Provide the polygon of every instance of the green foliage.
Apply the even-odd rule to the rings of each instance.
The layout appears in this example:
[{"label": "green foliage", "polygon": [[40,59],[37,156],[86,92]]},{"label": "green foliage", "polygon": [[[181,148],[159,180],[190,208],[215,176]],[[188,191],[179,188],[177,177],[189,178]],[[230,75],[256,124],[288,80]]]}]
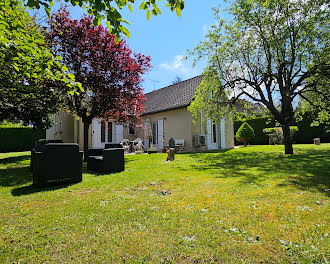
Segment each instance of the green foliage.
[{"label": "green foliage", "polygon": [[[273,127],[271,128],[267,128],[263,129],[263,131],[269,138],[274,144],[283,144],[283,140],[284,140],[282,127]],[[292,138],[298,130],[298,127],[296,126],[290,126],[290,134]]]},{"label": "green foliage", "polygon": [[[263,132],[267,135],[268,135],[275,133],[279,133],[277,132],[282,130],[282,128],[280,127],[275,127],[271,128],[267,128],[263,129]],[[290,126],[290,133],[292,137],[298,130],[298,127],[296,126]]]},{"label": "green foliage", "polygon": [[46,45],[42,33],[42,29],[29,15],[25,9],[18,0],[4,0],[0,2],[0,109],[0,121],[5,120],[11,120],[15,121],[22,120],[37,127],[46,127],[50,125],[50,121],[48,115],[57,111],[59,106],[59,94],[50,83],[57,82],[63,82],[72,87],[71,90],[75,91],[76,83],[72,79],[67,77],[67,72],[60,67],[61,58],[52,55]]},{"label": "green foliage", "polygon": [[300,116],[302,117],[298,119],[292,124],[298,126],[298,130],[294,136],[293,139],[294,142],[302,144],[307,143],[312,143],[314,138],[320,138],[322,143],[326,142],[330,142],[330,134],[329,127],[326,123],[322,122],[320,122],[318,126],[313,125],[315,122],[316,118],[318,114],[317,112],[310,111],[306,111]]},{"label": "green foliage", "polygon": [[[292,121],[292,125],[297,127],[298,129],[293,136],[293,142],[300,144],[311,144],[314,138],[320,138],[321,142],[330,142],[330,131],[327,131],[327,127],[325,124],[321,124],[318,126],[311,126],[315,119],[315,112],[307,111],[300,116],[300,118],[293,122]],[[262,131],[265,129],[274,127],[278,125],[274,119],[271,115],[270,117],[259,118],[247,119],[246,120],[254,129],[255,133],[255,137],[250,140],[250,144],[257,145],[268,145],[269,141],[268,136]],[[234,132],[236,133],[241,125],[242,125],[243,121],[234,121]]]},{"label": "green foliage", "polygon": [[[318,93],[311,89],[303,99],[304,104],[302,108],[302,114],[306,111],[313,111],[317,113],[314,120],[313,125],[325,124],[330,132],[330,79],[328,75],[323,75],[319,74],[308,80],[308,85],[312,85],[314,82],[318,86],[318,90],[322,93]],[[330,51],[328,54],[330,61]]]},{"label": "green foliage", "polygon": [[[247,122],[254,128],[255,136],[254,138],[250,140],[250,144],[257,145],[268,144],[268,136],[263,133],[263,129],[267,127],[272,127],[276,125],[276,123],[272,117],[261,117],[263,118],[258,118],[246,119]],[[245,121],[235,121],[234,124],[234,130],[235,134],[236,134],[239,128],[244,122]]]},{"label": "green foliage", "polygon": [[35,142],[35,146],[38,145],[43,145],[47,144],[47,140],[43,138],[44,139],[40,139]]},{"label": "green foliage", "polygon": [[63,140],[52,140],[40,139],[36,141],[35,144],[36,145],[44,145],[50,143],[63,143]]},{"label": "green foliage", "polygon": [[246,145],[246,144],[250,139],[254,138],[255,134],[253,128],[246,122],[244,122],[240,127],[236,133],[236,139],[239,141],[244,142],[244,145]]},{"label": "green foliage", "polygon": [[148,147],[147,151],[157,151],[157,148],[152,145],[154,144],[151,144],[149,148]]},{"label": "green foliage", "polygon": [[216,8],[214,10],[216,22],[201,43],[189,54],[195,58],[195,63],[202,59],[207,59],[207,64],[203,73],[204,78],[189,109],[195,118],[202,111],[214,120],[218,120],[229,112],[235,111],[233,106],[237,100],[242,99],[260,103],[266,107],[280,125],[285,127],[285,154],[293,154],[292,144],[289,133],[288,126],[294,119],[294,106],[292,102],[302,97],[308,98],[312,92],[315,96],[324,94],[318,82],[320,76],[330,76],[329,54],[330,38],[330,1],[320,0],[293,1],[289,0],[234,0],[226,11],[231,20],[227,21],[223,20],[223,12]]},{"label": "green foliage", "polygon": [[30,127],[16,127],[0,126],[0,152],[23,151],[27,150],[31,150],[34,146],[36,141],[42,138],[45,138],[45,130],[37,130]]},{"label": "green foliage", "polygon": [[[93,23],[95,26],[99,25],[102,19],[107,19],[107,25],[111,33],[116,35],[118,41],[120,37],[120,33],[123,33],[126,37],[130,36],[129,30],[122,25],[130,25],[130,23],[122,17],[121,10],[126,6],[132,13],[133,9],[131,4],[140,2],[136,0],[81,0],[77,1],[71,0],[64,0],[65,2],[70,3],[74,6],[78,5],[83,8],[87,9],[88,14],[94,16]],[[156,16],[162,13],[158,6],[156,0],[143,0],[139,7],[140,10],[146,11],[146,16],[148,21],[150,19],[151,15]],[[26,0],[29,7],[39,9],[41,5],[42,5],[49,16],[50,16],[50,11],[53,4],[53,0]],[[180,17],[181,12],[184,8],[184,0],[166,0],[166,7],[168,7]]]},{"label": "green foliage", "polygon": [[16,123],[8,122],[7,120],[3,120],[5,121],[0,122],[0,127],[6,127],[8,128],[13,127],[20,127],[24,126],[20,123]]}]

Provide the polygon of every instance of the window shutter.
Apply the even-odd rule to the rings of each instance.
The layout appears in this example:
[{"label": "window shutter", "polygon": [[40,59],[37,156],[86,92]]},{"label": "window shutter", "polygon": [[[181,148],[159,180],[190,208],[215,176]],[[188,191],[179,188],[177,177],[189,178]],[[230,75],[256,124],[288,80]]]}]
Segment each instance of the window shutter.
[{"label": "window shutter", "polygon": [[220,137],[221,149],[225,149],[226,147],[226,137],[225,132],[226,134],[225,129],[225,119],[221,119],[220,122]]},{"label": "window shutter", "polygon": [[144,135],[143,139],[144,145],[145,148],[149,148],[150,147],[149,144],[149,139],[147,139],[145,138],[146,134],[146,130],[145,130],[147,126],[147,122],[144,122],[144,131],[143,135]]},{"label": "window shutter", "polygon": [[163,148],[164,142],[163,143],[164,135],[164,123],[163,119],[159,120],[158,121],[158,148],[161,149]]},{"label": "window shutter", "polygon": [[95,148],[100,148],[101,146],[101,120],[97,119],[93,119],[92,122],[92,147]]},{"label": "window shutter", "polygon": [[115,143],[120,143],[123,139],[123,125],[115,125]]}]

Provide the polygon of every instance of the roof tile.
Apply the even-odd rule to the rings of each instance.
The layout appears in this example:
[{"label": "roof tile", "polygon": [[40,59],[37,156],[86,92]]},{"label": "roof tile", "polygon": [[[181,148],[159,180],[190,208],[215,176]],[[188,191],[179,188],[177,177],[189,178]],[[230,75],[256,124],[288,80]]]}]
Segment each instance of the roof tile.
[{"label": "roof tile", "polygon": [[188,106],[193,98],[195,92],[201,81],[203,77],[201,76],[197,76],[190,79],[168,86],[145,94],[146,99],[143,103],[144,109],[144,113],[141,115],[145,115],[175,109],[183,107]]}]

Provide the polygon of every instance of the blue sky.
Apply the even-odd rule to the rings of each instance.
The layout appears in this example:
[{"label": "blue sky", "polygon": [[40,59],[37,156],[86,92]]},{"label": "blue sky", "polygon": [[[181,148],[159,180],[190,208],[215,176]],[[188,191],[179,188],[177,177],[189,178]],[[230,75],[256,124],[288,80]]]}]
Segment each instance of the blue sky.
[{"label": "blue sky", "polygon": [[[122,10],[122,16],[132,24],[127,27],[131,34],[130,38],[126,40],[129,46],[134,52],[138,52],[151,57],[151,63],[152,67],[149,73],[144,76],[145,80],[143,84],[145,93],[170,85],[177,75],[184,80],[198,75],[202,73],[203,67],[202,63],[197,64],[195,68],[192,67],[192,60],[185,61],[181,61],[182,57],[187,55],[187,49],[193,49],[203,38],[208,29],[215,21],[213,14],[212,7],[219,6],[222,8],[226,5],[223,1],[209,0],[186,0],[184,9],[181,13],[181,17],[178,17],[175,12],[171,13],[170,8],[165,8],[166,0],[158,3],[163,14],[156,16],[151,16],[150,20],[146,20],[146,12],[138,9],[139,4],[134,4],[132,14],[127,8]],[[73,18],[80,18],[85,11],[79,7],[69,7]],[[56,2],[51,11],[55,10],[61,5]],[[101,22],[105,25],[105,21]]]}]

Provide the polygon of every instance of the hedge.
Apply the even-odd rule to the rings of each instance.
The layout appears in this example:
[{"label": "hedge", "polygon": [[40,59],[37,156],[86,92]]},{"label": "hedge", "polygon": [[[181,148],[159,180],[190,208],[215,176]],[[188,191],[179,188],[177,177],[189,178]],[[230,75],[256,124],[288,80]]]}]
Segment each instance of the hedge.
[{"label": "hedge", "polygon": [[45,138],[45,130],[37,130],[30,127],[18,127],[4,126],[0,126],[0,152],[7,152],[22,151],[31,150],[34,146],[36,141],[42,138]]},{"label": "hedge", "polygon": [[[254,129],[255,137],[250,140],[249,141],[250,144],[255,145],[259,145],[268,144],[268,136],[263,133],[263,129],[269,127],[274,127],[276,123],[272,118],[268,117],[258,117],[260,118],[248,119],[247,118],[246,122]],[[239,128],[244,122],[244,121],[235,121],[234,124],[234,135],[236,135],[236,133]],[[234,140],[236,141],[234,142],[238,144],[238,140]]]},{"label": "hedge", "polygon": [[[294,126],[298,126],[298,130],[295,134],[293,138],[294,143],[302,144],[306,144],[313,143],[313,138],[320,138],[323,143],[330,143],[330,132],[327,132],[326,127],[322,124],[316,127],[312,127],[310,126],[313,121],[313,112],[306,112],[303,116],[302,120],[294,122],[290,125]],[[276,123],[273,117],[262,117],[258,118],[244,120],[251,125],[254,130],[255,134],[254,138],[250,140],[250,144],[255,145],[264,145],[268,144],[268,136],[263,133],[263,129],[266,128],[275,127]],[[235,134],[243,122],[244,121],[234,121],[234,130]],[[235,143],[239,144],[239,142],[235,139]]]}]

